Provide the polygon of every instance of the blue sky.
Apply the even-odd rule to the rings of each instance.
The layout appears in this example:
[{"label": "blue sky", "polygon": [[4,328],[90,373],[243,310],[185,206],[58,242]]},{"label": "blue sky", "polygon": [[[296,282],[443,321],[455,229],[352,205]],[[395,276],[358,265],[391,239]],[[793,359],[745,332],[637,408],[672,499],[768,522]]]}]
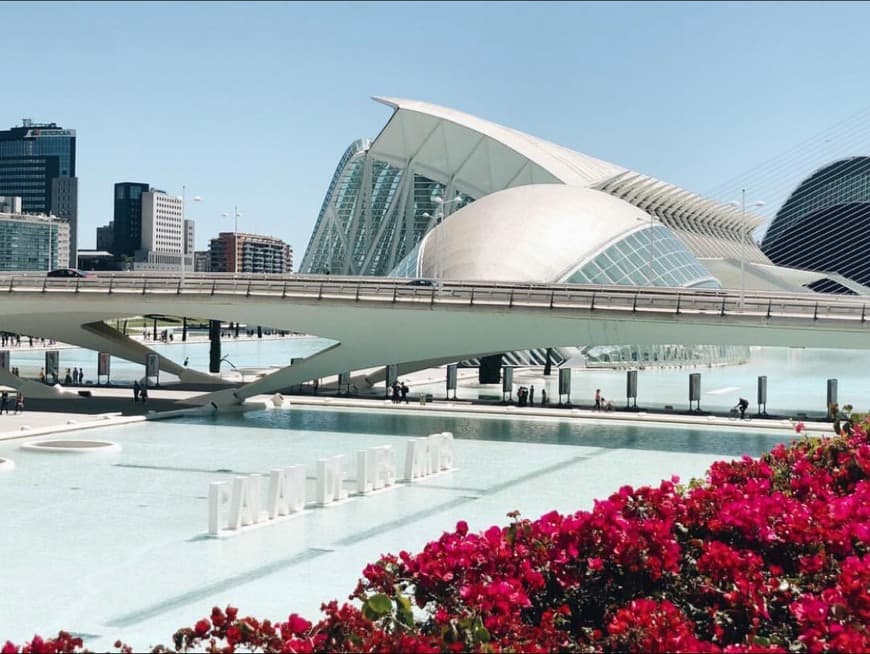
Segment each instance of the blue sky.
[{"label": "blue sky", "polygon": [[[863,3],[277,3],[103,3],[74,3],[0,3],[0,25],[4,25],[0,129],[20,124],[22,116],[78,130],[80,247],[94,247],[96,228],[112,218],[112,185],[119,181],[144,181],[172,193],[202,196],[203,201],[188,206],[188,216],[197,219],[197,248],[221,230],[232,231],[232,220],[220,216],[239,205],[239,229],[287,239],[300,261],[333,170],[345,148],[356,138],[376,136],[391,110],[369,99],[374,95],[414,98],[453,107],[699,192],[734,195],[732,186],[752,170],[870,105],[866,66],[870,59],[870,5]],[[764,175],[786,174],[789,160],[779,159]],[[844,152],[858,144],[847,139]]]}]

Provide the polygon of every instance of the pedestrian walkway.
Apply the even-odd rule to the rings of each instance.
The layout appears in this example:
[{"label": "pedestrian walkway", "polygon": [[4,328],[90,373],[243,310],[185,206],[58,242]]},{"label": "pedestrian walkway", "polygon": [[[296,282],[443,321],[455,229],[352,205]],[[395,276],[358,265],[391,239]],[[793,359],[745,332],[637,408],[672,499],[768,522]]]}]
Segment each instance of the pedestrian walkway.
[{"label": "pedestrian walkway", "polygon": [[[345,397],[333,395],[283,395],[283,407],[306,407],[357,411],[408,412],[419,414],[460,413],[478,416],[514,416],[526,419],[573,419],[602,424],[648,425],[705,428],[740,431],[794,433],[797,421],[791,418],[739,420],[720,415],[639,411],[597,411],[593,409],[550,405],[545,407],[540,405],[519,407],[511,404],[457,401],[439,399],[423,402],[411,392],[408,403],[394,404],[391,399],[380,397]],[[0,440],[114,425],[161,418],[167,413],[174,417],[183,409],[200,410],[201,406],[184,401],[200,395],[200,391],[170,389],[149,389],[148,403],[132,402],[132,389],[116,387],[93,387],[91,398],[67,398],[32,400],[24,414],[16,415],[12,412],[0,416]],[[261,395],[246,401],[245,408],[254,410],[274,406],[274,396]],[[806,428],[814,432],[831,432],[831,425],[823,422],[805,422]],[[413,386],[413,376],[406,376],[409,385]]]}]

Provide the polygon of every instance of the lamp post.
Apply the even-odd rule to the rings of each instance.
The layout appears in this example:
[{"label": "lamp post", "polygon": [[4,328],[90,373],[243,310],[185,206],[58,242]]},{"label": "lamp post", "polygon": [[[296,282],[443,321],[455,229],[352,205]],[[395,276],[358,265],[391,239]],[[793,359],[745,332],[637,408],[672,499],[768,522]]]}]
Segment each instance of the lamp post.
[{"label": "lamp post", "polygon": [[[451,204],[460,202],[464,199],[461,194],[457,192],[456,196],[450,200],[445,200],[440,196],[433,197],[433,201],[438,207],[435,216],[435,230],[442,223],[446,216],[446,207]],[[436,235],[436,249],[435,272],[434,277],[440,280],[440,249],[438,241],[440,241],[440,235]]]},{"label": "lamp post", "polygon": [[[749,230],[747,229],[746,220],[746,193],[745,189],[741,189],[741,199],[739,203],[736,200],[729,203],[730,206],[741,208],[741,221],[739,229],[740,233],[740,286],[739,307],[743,308],[744,304],[745,288],[745,245]],[[764,206],[765,201],[755,201],[748,206],[753,207],[759,207]]]},{"label": "lamp post", "polygon": [[[181,256],[181,267],[180,278],[183,284],[185,276],[187,249],[187,242],[186,213],[186,185],[182,185],[182,233]],[[199,196],[195,196],[191,199],[195,202],[199,202],[203,199]]]},{"label": "lamp post", "polygon": [[234,274],[238,274],[238,244],[237,240],[238,230],[238,219],[241,215],[238,211],[237,206],[234,206],[234,211],[232,214],[225,212],[221,214],[224,217],[234,217],[234,234],[233,238],[234,260]]}]

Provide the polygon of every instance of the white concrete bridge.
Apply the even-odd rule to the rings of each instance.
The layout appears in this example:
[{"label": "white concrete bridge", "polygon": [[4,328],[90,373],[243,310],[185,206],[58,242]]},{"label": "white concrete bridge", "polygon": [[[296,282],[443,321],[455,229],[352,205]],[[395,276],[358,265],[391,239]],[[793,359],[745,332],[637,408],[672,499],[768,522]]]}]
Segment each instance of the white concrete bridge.
[{"label": "white concrete bridge", "polygon": [[[548,346],[623,344],[713,344],[824,347],[870,349],[870,327],[864,299],[856,296],[746,292],[720,290],[449,282],[437,287],[407,285],[407,280],[356,277],[199,274],[184,278],[117,272],[85,279],[57,279],[35,274],[0,276],[0,330],[50,338],[142,363],[149,349],[105,324],[109,320],[150,314],[204,318],[261,325],[334,339],[336,345],[248,385],[201,395],[199,402],[235,403],[256,394],[268,393],[323,376],[399,363],[401,372],[489,354]],[[210,382],[216,378],[160,357],[160,368],[190,382]]]}]

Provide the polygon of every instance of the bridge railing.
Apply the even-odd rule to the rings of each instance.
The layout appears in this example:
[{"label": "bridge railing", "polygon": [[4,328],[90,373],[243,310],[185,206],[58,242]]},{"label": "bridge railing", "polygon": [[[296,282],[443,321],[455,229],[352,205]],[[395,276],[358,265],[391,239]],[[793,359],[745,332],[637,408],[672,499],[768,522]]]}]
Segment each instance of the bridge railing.
[{"label": "bridge railing", "polygon": [[779,318],[866,322],[865,298],[854,296],[831,296],[752,291],[744,293],[721,289],[649,288],[555,284],[511,284],[503,282],[446,282],[436,286],[410,285],[407,280],[326,276],[288,276],[215,274],[186,276],[183,281],[178,276],[117,273],[84,278],[51,278],[36,274],[0,276],[0,293],[59,293],[211,296],[215,295],[279,297],[284,299],[417,305],[466,306],[561,310],[614,311],[638,314],[701,314],[772,319]]}]

